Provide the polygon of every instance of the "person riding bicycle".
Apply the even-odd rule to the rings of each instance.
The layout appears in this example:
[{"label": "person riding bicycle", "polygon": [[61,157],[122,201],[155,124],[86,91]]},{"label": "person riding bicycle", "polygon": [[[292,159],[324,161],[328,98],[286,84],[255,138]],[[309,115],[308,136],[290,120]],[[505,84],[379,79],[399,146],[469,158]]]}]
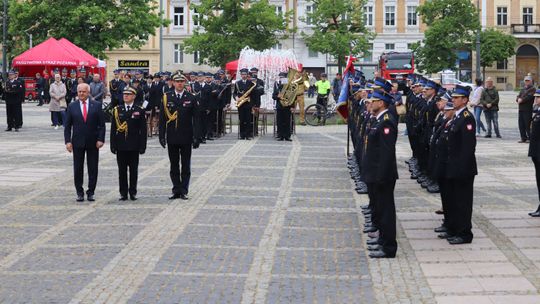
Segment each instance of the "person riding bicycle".
[{"label": "person riding bicycle", "polygon": [[[326,109],[327,108],[328,98],[331,88],[331,83],[327,80],[327,76],[326,72],[321,74],[321,79],[315,83],[316,89],[317,87],[317,98],[316,103],[322,106]],[[319,119],[320,120],[321,115],[320,110],[317,111]]]}]

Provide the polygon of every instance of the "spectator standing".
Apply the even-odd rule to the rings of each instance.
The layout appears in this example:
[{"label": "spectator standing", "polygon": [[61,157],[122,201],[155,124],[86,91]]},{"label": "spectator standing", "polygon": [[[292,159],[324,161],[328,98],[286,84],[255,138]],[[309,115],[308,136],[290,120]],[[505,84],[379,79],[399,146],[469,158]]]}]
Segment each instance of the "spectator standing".
[{"label": "spectator standing", "polygon": [[67,107],[66,98],[67,90],[65,85],[62,81],[60,74],[55,74],[55,80],[50,86],[49,95],[50,93],[51,100],[49,104],[49,110],[52,114],[54,128],[57,130],[60,125],[62,125],[61,121],[64,122],[65,120],[65,111]]},{"label": "spectator standing", "polygon": [[339,98],[339,96],[341,92],[342,82],[342,77],[340,73],[337,73],[332,83],[332,92],[334,100],[337,102]]},{"label": "spectator standing", "polygon": [[487,77],[485,84],[485,87],[482,93],[480,100],[480,104],[482,105],[487,125],[487,134],[484,136],[487,138],[491,138],[492,134],[492,124],[497,138],[501,138],[499,130],[498,119],[498,115],[499,107],[498,109],[499,99],[499,95],[497,90],[493,84],[493,81],[491,77]]},{"label": "spectator standing", "polygon": [[40,73],[36,73],[36,79],[35,77],[36,85],[35,83],[36,89],[36,91],[38,102],[37,106],[42,106],[44,102],[44,98],[43,94],[44,94],[45,83],[45,79],[41,77],[41,75]]},{"label": "spectator standing", "polygon": [[94,74],[93,76],[93,80],[90,84],[90,96],[92,100],[102,103],[105,95],[105,86],[102,81],[101,83],[100,75],[98,74]]},{"label": "spectator standing", "polygon": [[314,73],[309,73],[309,74],[308,78],[310,87],[308,89],[308,98],[313,98],[315,94],[315,89],[316,89],[315,85],[317,81],[313,74]]},{"label": "spectator standing", "polygon": [[519,109],[518,110],[518,122],[521,139],[520,139],[519,143],[525,143],[529,141],[530,137],[530,126],[532,118],[533,104],[535,89],[533,85],[533,81],[532,77],[529,73],[524,79],[524,86],[521,90],[516,100],[518,104]]},{"label": "spectator standing", "polygon": [[483,81],[480,79],[476,79],[475,82],[476,83],[476,87],[473,92],[471,98],[470,103],[473,107],[474,111],[474,115],[476,123],[476,136],[480,136],[480,132],[486,132],[485,126],[484,125],[481,120],[481,116],[483,109],[483,107],[480,101],[482,94],[483,90],[484,92]]}]

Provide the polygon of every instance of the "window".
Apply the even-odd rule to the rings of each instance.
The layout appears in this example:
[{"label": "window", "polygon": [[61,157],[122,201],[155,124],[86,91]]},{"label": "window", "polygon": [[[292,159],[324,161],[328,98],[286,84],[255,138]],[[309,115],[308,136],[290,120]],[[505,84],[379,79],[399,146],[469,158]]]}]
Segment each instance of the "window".
[{"label": "window", "polygon": [[197,51],[193,53],[193,62],[197,64],[199,63],[199,52]]},{"label": "window", "polygon": [[385,6],[385,25],[388,26],[395,26],[395,6]]},{"label": "window", "polygon": [[373,26],[373,6],[364,6],[364,18],[365,26]]},{"label": "window", "polygon": [[308,57],[313,58],[319,57],[318,56],[318,52],[314,51],[310,49],[308,51]]},{"label": "window", "polygon": [[174,44],[174,64],[179,64],[183,63],[183,51],[181,45],[182,44]]},{"label": "window", "polygon": [[417,11],[416,13],[417,7],[415,6],[407,6],[407,25],[410,26],[416,26],[418,25],[417,20]]},{"label": "window", "polygon": [[508,68],[508,61],[509,60],[505,59],[501,61],[498,61],[496,66],[498,70],[507,70]]},{"label": "window", "polygon": [[505,77],[497,77],[497,83],[505,83],[507,82],[507,78]]},{"label": "window", "polygon": [[533,8],[531,7],[523,7],[523,24],[529,25],[527,24],[533,24]]},{"label": "window", "polygon": [[180,27],[184,26],[184,7],[176,7],[174,8],[173,25],[175,27]]},{"label": "window", "polygon": [[275,7],[275,11],[276,15],[283,15],[283,7],[278,5],[276,6]]},{"label": "window", "polygon": [[315,5],[307,5],[306,8],[306,23],[307,25],[311,25],[313,24],[313,20],[311,16],[309,15],[313,13],[315,9]]},{"label": "window", "polygon": [[274,50],[281,50],[282,48],[282,44],[280,43],[278,43],[271,48]]},{"label": "window", "polygon": [[195,26],[199,26],[200,24],[200,14],[195,10],[197,9],[193,9],[192,14],[193,25]]},{"label": "window", "polygon": [[507,25],[507,17],[508,19],[507,12],[507,7],[497,7],[497,25],[499,26],[503,26]]},{"label": "window", "polygon": [[385,45],[385,50],[394,50],[395,48],[395,44],[393,43],[388,43],[386,44]]}]

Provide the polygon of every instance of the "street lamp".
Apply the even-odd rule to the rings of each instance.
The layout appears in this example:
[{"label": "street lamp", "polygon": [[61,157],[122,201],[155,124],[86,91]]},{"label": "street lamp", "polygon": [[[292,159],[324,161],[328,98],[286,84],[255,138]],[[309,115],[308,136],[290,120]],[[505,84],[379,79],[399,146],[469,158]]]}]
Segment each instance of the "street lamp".
[{"label": "street lamp", "polygon": [[32,28],[28,29],[24,31],[26,35],[27,34],[29,37],[29,48],[31,49],[33,46],[33,35],[30,33],[27,32]]}]

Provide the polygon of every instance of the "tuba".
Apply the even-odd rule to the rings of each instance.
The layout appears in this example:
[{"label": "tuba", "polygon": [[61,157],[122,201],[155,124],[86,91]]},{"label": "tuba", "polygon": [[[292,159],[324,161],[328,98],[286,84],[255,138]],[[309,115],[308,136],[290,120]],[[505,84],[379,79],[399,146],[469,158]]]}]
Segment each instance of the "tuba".
[{"label": "tuba", "polygon": [[288,77],[287,75],[288,80],[286,84],[278,95],[279,100],[282,106],[285,107],[291,106],[295,103],[297,96],[303,93],[302,86],[306,86],[306,82],[308,83],[307,87],[309,87],[309,83],[307,80],[307,76],[304,72],[299,77],[297,76],[301,73],[295,69],[289,68]]}]

